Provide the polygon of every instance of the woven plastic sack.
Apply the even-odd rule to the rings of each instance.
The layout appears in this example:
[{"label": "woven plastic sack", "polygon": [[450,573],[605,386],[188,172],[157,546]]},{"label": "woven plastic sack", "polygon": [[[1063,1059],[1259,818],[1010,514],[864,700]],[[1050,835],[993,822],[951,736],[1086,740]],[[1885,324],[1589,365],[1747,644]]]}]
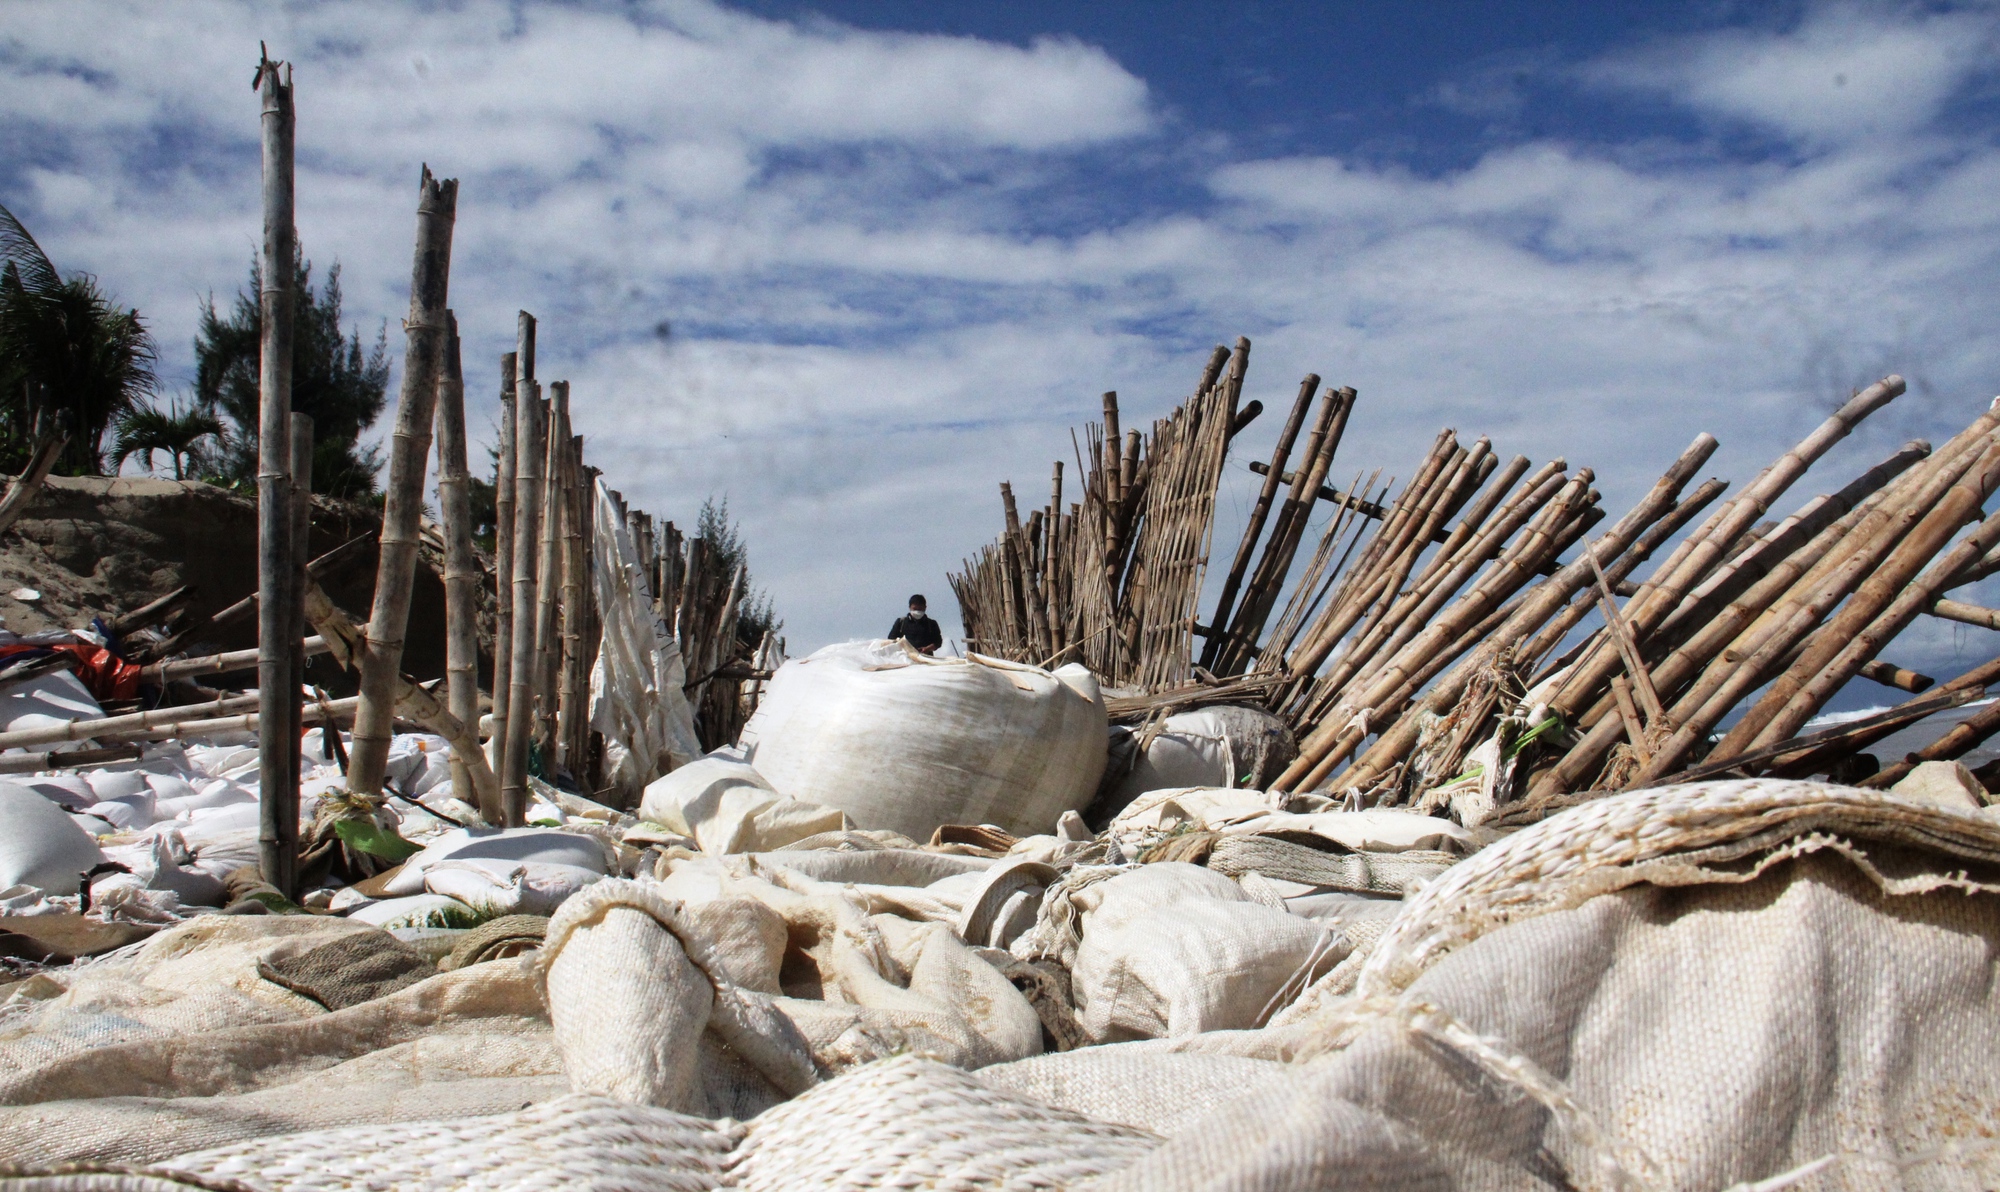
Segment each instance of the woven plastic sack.
[{"label": "woven plastic sack", "polygon": [[1345,940],[1322,925],[1253,900],[1236,882],[1202,866],[1164,861],[1087,886],[1071,897],[1083,920],[1072,972],[1074,1002],[1082,1029],[1095,1042],[1175,1036],[1259,1026],[1278,1005],[1273,1001],[1289,986],[1300,989],[1319,969],[1330,968],[1346,955]]},{"label": "woven plastic sack", "polygon": [[779,848],[822,833],[842,831],[849,825],[843,812],[785,796],[772,787],[755,768],[731,751],[717,751],[684,765],[646,785],[640,807],[641,818],[694,838],[703,851],[715,854],[749,852]]},{"label": "woven plastic sack", "polygon": [[1971,1189],[2000,1185],[2000,1067],[2000,828],[1978,816],[1937,811],[1872,792],[1795,782],[1739,781],[1634,792],[1578,806],[1480,852],[1414,896],[1364,962],[1351,995],[1306,999],[1294,1024],[1269,1033],[1311,1038],[1301,1065],[1209,1115],[1101,1185],[1106,1190],[1194,1188],[1634,1188]]},{"label": "woven plastic sack", "polygon": [[1091,800],[1104,767],[1107,721],[1101,696],[1087,669],[1067,666],[1056,672],[984,658],[928,658],[897,642],[861,642],[831,646],[779,668],[740,739],[757,771],[784,795],[844,811],[862,828],[888,829],[923,842],[941,825],[991,823],[1018,836],[1048,831],[1065,810],[1080,810]]},{"label": "woven plastic sack", "polygon": [[78,826],[61,806],[30,788],[12,782],[0,781],[0,869],[0,890],[22,885],[57,894],[75,894],[81,873],[106,859],[89,833]]}]

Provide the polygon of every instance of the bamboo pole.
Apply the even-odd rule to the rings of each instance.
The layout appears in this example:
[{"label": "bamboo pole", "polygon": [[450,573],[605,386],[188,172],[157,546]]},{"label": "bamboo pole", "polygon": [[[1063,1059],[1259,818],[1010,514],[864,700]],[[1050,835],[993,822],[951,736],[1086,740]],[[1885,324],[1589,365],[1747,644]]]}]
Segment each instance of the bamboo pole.
[{"label": "bamboo pole", "polygon": [[[446,545],[443,575],[446,601],[447,707],[462,724],[478,725],[477,587],[481,578],[472,536],[461,347],[454,316],[447,310],[443,370],[439,381],[435,419],[439,475],[439,512]],[[464,802],[478,806],[488,822],[501,822],[502,810],[498,804],[480,805],[466,763],[454,753],[452,772],[454,794]]]},{"label": "bamboo pole", "polygon": [[[262,721],[255,711],[238,715],[189,720],[166,721],[149,728],[105,733],[97,739],[122,743],[126,747],[143,742],[185,739],[214,734],[240,732],[260,732]],[[358,703],[357,696],[344,699],[306,704],[301,710],[301,723],[307,725],[327,725],[350,719]],[[56,766],[71,767],[93,764],[87,757],[107,751],[82,751],[28,755],[32,757],[49,757]],[[199,711],[198,707],[174,709],[183,713]]]},{"label": "bamboo pole", "polygon": [[[159,686],[181,679],[253,669],[257,664],[260,652],[258,647],[189,659],[150,663],[141,669],[141,683]],[[315,635],[304,638],[302,646],[306,656],[316,656],[329,652],[322,637]]]},{"label": "bamboo pole", "polygon": [[581,760],[575,755],[577,725],[585,718],[580,685],[584,627],[588,614],[584,598],[585,562],[580,493],[582,437],[574,436],[565,444],[564,460],[565,479],[562,556],[561,627],[561,667],[558,691],[555,764],[578,778]]},{"label": "bamboo pole", "polygon": [[518,351],[504,354],[501,361],[501,400],[495,478],[495,624],[492,693],[493,757],[497,763],[508,714],[512,642],[512,593],[516,499],[517,362],[526,359],[526,371],[532,380],[534,320],[523,311],[519,315],[524,343]]},{"label": "bamboo pole", "polygon": [[304,728],[301,693],[305,680],[308,653],[303,644],[307,634],[302,597],[310,576],[308,560],[311,522],[314,437],[314,423],[310,416],[295,412],[289,416],[289,469],[292,481],[291,574],[289,581],[292,595],[288,601],[291,623],[285,638],[292,651],[291,670],[294,683],[288,700],[289,726],[286,736],[290,754],[289,773],[302,774],[302,736]]},{"label": "bamboo pole", "polygon": [[553,776],[556,712],[555,706],[560,624],[557,613],[561,587],[561,554],[564,466],[567,443],[568,382],[558,381],[550,384],[551,397],[543,413],[548,428],[546,446],[542,509],[538,536],[537,593],[535,624],[534,718],[531,736],[539,750],[546,773]]},{"label": "bamboo pole", "polygon": [[[263,726],[289,726],[299,691],[288,634],[294,623],[292,516],[289,445],[296,234],[294,224],[294,96],[288,65],[270,60],[261,47],[257,81],[261,99],[263,239],[260,261],[260,323],[258,487],[259,567],[259,709]],[[259,861],[264,879],[288,897],[296,896],[299,773],[283,733],[265,730],[259,736]]]},{"label": "bamboo pole", "polygon": [[513,610],[508,713],[502,738],[500,784],[505,827],[523,826],[528,797],[527,776],[529,735],[533,717],[536,578],[535,573],[547,436],[538,384],[524,375],[516,406],[516,507],[511,601]]},{"label": "bamboo pole", "polygon": [[421,172],[409,315],[405,321],[407,346],[394,430],[373,605],[360,666],[360,700],[350,748],[349,791],[371,795],[380,793],[393,732],[395,683],[400,671],[417,554],[424,485],[446,333],[446,306],[457,181],[434,179],[426,165]]},{"label": "bamboo pole", "polygon": [[[79,720],[0,733],[0,750],[38,745],[90,740],[101,734],[148,728],[182,719],[194,713],[219,715],[261,708],[262,691],[247,695],[220,699],[209,703],[179,706],[92,720]],[[281,733],[273,735],[282,741]]]}]

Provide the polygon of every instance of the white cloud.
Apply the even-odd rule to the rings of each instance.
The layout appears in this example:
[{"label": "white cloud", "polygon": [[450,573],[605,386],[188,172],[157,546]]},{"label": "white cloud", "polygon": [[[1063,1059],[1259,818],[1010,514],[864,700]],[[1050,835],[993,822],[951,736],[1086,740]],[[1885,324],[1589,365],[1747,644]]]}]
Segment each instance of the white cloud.
[{"label": "white cloud", "polygon": [[[1059,40],[1022,47],[767,21],[699,2],[625,7],[343,5],[269,8],[221,1],[177,5],[15,5],[0,47],[0,141],[21,167],[0,167],[0,190],[64,266],[88,268],[154,319],[173,366],[185,368],[198,295],[238,286],[257,242],[254,39],[298,63],[301,239],[317,263],[343,262],[350,312],[367,331],[405,310],[417,163],[462,179],[452,297],[466,335],[476,436],[490,418],[493,365],[522,306],[542,316],[541,373],[574,380],[575,420],[611,483],[660,517],[688,521],[704,495],[727,492],[797,647],[881,629],[909,590],[924,590],[953,625],[943,573],[998,529],[997,482],[1037,495],[1103,388],[1120,390],[1132,425],[1163,413],[1189,388],[1212,342],[1254,337],[1249,394],[1273,408],[1243,445],[1264,452],[1303,372],[1358,387],[1363,398],[1335,471],[1405,473],[1440,424],[1494,436],[1498,450],[1593,465],[1612,504],[1632,498],[1699,429],[1724,440],[1712,470],[1741,482],[1810,427],[1847,387],[1903,370],[1917,389],[1858,435],[1826,472],[1965,422],[2000,382],[1993,343],[2000,236],[1989,213],[2000,153],[1936,120],[1975,71],[1961,47],[1990,44],[1990,19],[1817,9],[1787,33],[1720,33],[1598,63],[1583,72],[1600,84],[1656,91],[1695,111],[1760,123],[1810,145],[1802,161],[1736,161],[1694,147],[1592,149],[1547,138],[1506,146],[1442,176],[1327,157],[1223,163],[1208,174],[1209,201],[1137,218],[1098,176],[1113,154],[1166,142],[1143,84],[1098,50]],[[1786,80],[1876,63],[1861,107],[1788,105]],[[1932,633],[1897,660],[1919,666],[1949,643]],[[1224,505],[1239,507],[1240,465]]]},{"label": "white cloud", "polygon": [[1682,38],[1597,64],[1585,76],[1615,87],[1638,87],[1659,91],[1710,114],[1744,120],[1813,144],[1904,134],[1925,127],[1975,70],[1990,69],[1996,42],[1990,12],[1934,12],[1852,4],[1824,4],[1808,9],[1797,28],[1781,34],[1749,30]]}]

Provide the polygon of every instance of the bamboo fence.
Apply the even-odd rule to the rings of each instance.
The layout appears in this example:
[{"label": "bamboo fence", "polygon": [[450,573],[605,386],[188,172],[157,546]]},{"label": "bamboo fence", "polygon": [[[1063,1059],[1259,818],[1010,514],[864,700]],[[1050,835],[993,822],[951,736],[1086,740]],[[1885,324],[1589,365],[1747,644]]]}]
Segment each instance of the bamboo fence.
[{"label": "bamboo fence", "polygon": [[[1441,430],[1399,485],[1360,469],[1343,492],[1327,483],[1358,395],[1305,376],[1270,456],[1248,465],[1262,481],[1205,625],[1197,614],[1225,455],[1234,432],[1249,343],[1216,350],[1193,397],[1121,447],[1115,394],[1076,444],[1082,499],[1065,507],[1059,462],[1049,504],[1021,520],[1011,484],[1002,486],[1003,532],[950,575],[972,651],[1045,665],[1081,660],[1110,685],[1121,714],[1142,715],[1209,702],[1258,702],[1291,726],[1301,750],[1274,788],[1435,809],[1451,791],[1484,778],[1513,823],[1584,796],[1703,773],[1869,776],[1863,750],[1903,725],[1977,697],[2000,673],[1995,664],[1943,685],[1880,656],[1919,617],[2000,629],[2000,612],[1951,598],[1950,592],[2000,570],[2000,517],[1981,512],[2000,482],[2000,401],[1937,451],[1918,441],[1780,517],[1779,502],[1817,461],[1905,388],[1894,375],[1862,390],[1728,499],[1724,480],[1695,481],[1718,442],[1699,434],[1638,503],[1610,522],[1591,469],[1496,455],[1491,442]],[[1800,735],[1838,692],[1856,678],[1912,694],[1897,714],[1847,730]],[[1894,760],[1869,782],[1891,784],[1918,761],[1958,757],[2000,731],[2000,711],[1973,715],[1915,758]],[[1486,776],[1471,751],[1504,733],[1500,773]]]}]

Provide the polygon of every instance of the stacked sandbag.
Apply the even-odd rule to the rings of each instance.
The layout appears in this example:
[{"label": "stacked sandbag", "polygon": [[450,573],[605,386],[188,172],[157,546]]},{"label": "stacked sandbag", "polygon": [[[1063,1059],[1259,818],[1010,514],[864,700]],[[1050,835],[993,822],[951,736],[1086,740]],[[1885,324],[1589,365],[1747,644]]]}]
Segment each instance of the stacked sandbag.
[{"label": "stacked sandbag", "polygon": [[1127,739],[1112,742],[1113,756],[1123,758],[1126,769],[1102,800],[1104,814],[1115,814],[1149,791],[1180,788],[1247,788],[1261,791],[1272,783],[1297,754],[1297,744],[1286,722],[1258,707],[1219,705],[1173,714],[1142,729],[1119,727],[1112,732]]},{"label": "stacked sandbag", "polygon": [[829,646],[802,660],[787,662],[770,681],[740,739],[748,761],[770,786],[788,797],[842,811],[860,828],[889,830],[922,842],[943,824],[991,824],[1017,835],[1045,832],[1065,810],[1083,810],[1095,792],[1104,767],[1107,720],[1095,679],[1080,665],[1054,671],[983,658],[947,659],[920,655],[902,643],[877,641]]}]

